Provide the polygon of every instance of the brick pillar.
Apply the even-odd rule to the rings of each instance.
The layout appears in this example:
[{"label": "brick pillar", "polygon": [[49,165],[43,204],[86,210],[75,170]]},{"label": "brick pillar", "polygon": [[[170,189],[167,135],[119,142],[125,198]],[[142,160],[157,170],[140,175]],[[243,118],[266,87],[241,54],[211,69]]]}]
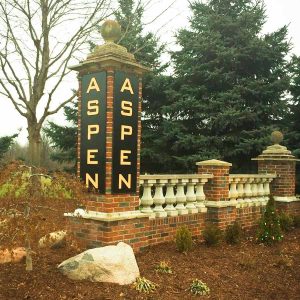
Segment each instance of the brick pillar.
[{"label": "brick pillar", "polygon": [[[127,49],[114,42],[119,39],[120,27],[116,21],[105,21],[101,29],[101,33],[105,41],[104,45],[96,46],[93,53],[89,54],[86,60],[70,68],[79,72],[79,91],[78,95],[79,105],[77,167],[78,176],[94,193],[87,197],[85,204],[86,210],[83,214],[83,219],[77,221],[74,214],[68,214],[73,225],[73,230],[78,237],[85,240],[91,245],[104,245],[125,239],[125,225],[130,223],[133,227],[142,220],[146,222],[149,217],[138,210],[139,206],[140,145],[141,141],[141,123],[142,75],[150,70],[137,62],[133,54],[128,53]],[[118,226],[117,222],[121,222],[123,227]],[[98,237],[94,234],[99,231]]]},{"label": "brick pillar", "polygon": [[280,132],[276,131],[272,133],[272,140],[274,144],[263,151],[263,153],[256,158],[251,159],[258,162],[258,173],[260,174],[271,173],[276,174],[276,177],[271,184],[270,188],[278,207],[288,210],[292,213],[293,207],[300,205],[300,203],[297,199],[295,195],[296,171],[296,161],[298,161],[291,153],[287,148],[278,144],[283,140],[283,136]]},{"label": "brick pillar", "polygon": [[207,213],[207,221],[213,223],[217,224],[221,229],[225,229],[227,225],[228,225],[235,221],[236,217],[236,204],[229,201],[229,171],[232,164],[230,163],[213,159],[196,163],[198,170],[198,174],[213,174],[214,177],[204,186],[204,191],[206,198],[205,204],[208,210]]},{"label": "brick pillar", "polygon": [[229,171],[232,164],[227,162],[216,160],[209,160],[196,163],[198,167],[198,174],[213,174],[214,177],[204,186],[204,192],[206,196],[206,201],[225,201],[229,200]]}]

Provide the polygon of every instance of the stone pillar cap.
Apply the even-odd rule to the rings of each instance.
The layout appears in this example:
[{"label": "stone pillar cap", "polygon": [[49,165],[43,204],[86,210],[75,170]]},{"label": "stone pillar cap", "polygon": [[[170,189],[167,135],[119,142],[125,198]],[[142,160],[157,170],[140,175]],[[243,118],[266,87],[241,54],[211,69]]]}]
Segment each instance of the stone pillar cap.
[{"label": "stone pillar cap", "polygon": [[196,163],[197,166],[224,166],[222,167],[226,166],[228,167],[232,166],[232,164],[224,161],[222,161],[215,159],[210,159],[212,160],[208,160],[199,162]]},{"label": "stone pillar cap", "polygon": [[292,155],[291,151],[288,150],[287,147],[281,145],[278,143],[281,143],[283,139],[283,134],[279,131],[273,131],[271,135],[271,139],[274,144],[270,146],[267,147],[263,152],[263,153],[256,158],[252,158],[252,160],[267,160],[294,161],[299,161],[299,159],[297,159]]},{"label": "stone pillar cap", "polygon": [[86,60],[77,65],[69,67],[72,70],[79,71],[94,72],[98,70],[102,67],[115,67],[119,70],[121,66],[127,66],[130,71],[134,71],[141,74],[149,72],[151,68],[144,66],[137,62],[133,54],[129,53],[126,48],[114,42],[118,41],[121,35],[121,28],[119,24],[115,21],[111,20],[106,20],[103,24],[100,31],[102,36],[105,41],[105,44],[95,46],[93,52],[88,55]]}]

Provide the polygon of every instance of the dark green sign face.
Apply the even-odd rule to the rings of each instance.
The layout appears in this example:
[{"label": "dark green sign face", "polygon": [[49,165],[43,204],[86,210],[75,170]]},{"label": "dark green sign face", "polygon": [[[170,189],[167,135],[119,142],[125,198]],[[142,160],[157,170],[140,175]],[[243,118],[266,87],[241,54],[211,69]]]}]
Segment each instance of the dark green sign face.
[{"label": "dark green sign face", "polygon": [[138,125],[138,103],[139,99],[138,82],[138,77],[131,74],[127,74],[123,72],[115,72],[114,89],[114,101],[113,124],[113,148],[112,193],[135,193],[137,184],[136,180],[137,174],[137,147]]},{"label": "dark green sign face", "polygon": [[81,120],[80,149],[80,177],[85,182],[88,187],[95,189],[100,193],[105,193],[105,181],[106,169],[105,167],[106,155],[105,151],[106,145],[106,72],[100,72],[98,73],[90,74],[82,76],[82,97]]}]

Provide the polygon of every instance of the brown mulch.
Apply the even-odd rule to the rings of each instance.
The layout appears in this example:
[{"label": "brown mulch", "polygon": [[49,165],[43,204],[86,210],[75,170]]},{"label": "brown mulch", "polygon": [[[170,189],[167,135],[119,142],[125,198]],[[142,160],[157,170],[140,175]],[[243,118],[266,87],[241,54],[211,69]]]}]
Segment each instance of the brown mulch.
[{"label": "brown mulch", "polygon": [[[30,273],[26,273],[24,263],[0,265],[0,299],[10,300],[27,299],[85,299],[89,300],[112,299],[163,299],[167,300],[207,298],[212,299],[300,299],[300,229],[295,229],[286,235],[284,241],[278,245],[271,247],[257,244],[250,237],[240,245],[233,246],[224,244],[210,248],[196,241],[192,251],[185,254],[178,253],[174,243],[168,243],[152,247],[136,255],[141,275],[158,284],[156,291],[149,294],[141,294],[131,286],[119,286],[114,284],[71,281],[60,273],[56,267],[62,261],[78,253],[74,248],[68,247],[60,249],[37,252],[34,257],[34,270]],[[211,293],[209,297],[193,296],[188,290],[190,284],[196,277],[209,285]],[[161,261],[167,261],[172,268],[173,274],[163,274],[155,272],[155,266]]]}]

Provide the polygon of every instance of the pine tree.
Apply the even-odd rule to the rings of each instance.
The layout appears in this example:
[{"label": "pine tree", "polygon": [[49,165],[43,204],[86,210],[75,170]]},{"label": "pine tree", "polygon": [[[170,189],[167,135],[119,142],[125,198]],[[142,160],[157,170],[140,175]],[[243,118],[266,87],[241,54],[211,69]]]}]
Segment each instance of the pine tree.
[{"label": "pine tree", "polygon": [[14,142],[14,139],[19,135],[17,134],[13,134],[15,135],[0,137],[0,159],[2,159],[4,154],[7,152]]},{"label": "pine tree", "polygon": [[261,242],[265,243],[270,245],[275,243],[281,241],[283,237],[281,229],[279,216],[275,208],[275,202],[273,196],[271,196],[268,202],[264,213],[262,217],[259,225],[258,234],[258,241]]},{"label": "pine tree", "polygon": [[66,119],[70,124],[70,126],[61,126],[53,122],[48,122],[47,126],[43,130],[45,134],[51,141],[51,145],[56,151],[51,154],[51,158],[56,161],[61,162],[69,162],[74,163],[74,167],[70,170],[74,171],[75,169],[76,156],[77,134],[77,121],[78,117],[77,106],[77,102],[72,102],[71,104],[64,107],[64,115]]},{"label": "pine tree", "polygon": [[[296,157],[300,158],[300,57],[293,56],[291,61],[290,68],[291,75],[292,79],[291,81],[290,92],[292,96],[292,101],[290,102],[289,109],[290,113],[287,116],[285,121],[286,129],[285,140],[287,140],[287,145]],[[297,193],[300,193],[300,165],[296,163],[296,185]]]},{"label": "pine tree", "polygon": [[287,106],[284,96],[289,86],[288,63],[285,56],[289,53],[290,47],[287,37],[286,25],[275,32],[263,35],[261,31],[266,18],[263,2],[248,0],[211,0],[206,2],[200,1],[195,1],[190,4],[192,15],[190,22],[190,28],[180,30],[177,36],[177,41],[181,49],[172,53],[175,69],[175,81],[168,93],[168,97],[171,104],[163,107],[164,119],[162,140],[167,143],[169,156],[173,158],[172,167],[178,171],[189,171],[193,169],[196,161],[207,159],[216,158],[233,162],[235,167],[240,171],[252,157],[257,156],[270,142],[268,136],[275,127],[280,129],[282,120],[286,114]]}]

